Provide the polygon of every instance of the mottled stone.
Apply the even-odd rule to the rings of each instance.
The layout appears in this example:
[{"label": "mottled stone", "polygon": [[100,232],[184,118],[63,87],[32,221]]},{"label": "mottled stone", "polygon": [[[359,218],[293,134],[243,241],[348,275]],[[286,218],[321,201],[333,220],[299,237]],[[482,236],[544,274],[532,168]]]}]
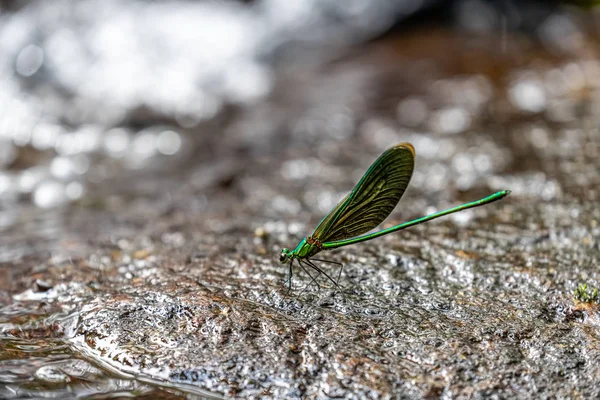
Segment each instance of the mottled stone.
[{"label": "mottled stone", "polygon": [[[210,129],[188,132],[196,154],[173,167],[128,171],[93,186],[82,199],[56,211],[21,206],[17,223],[0,245],[0,302],[0,380],[7,385],[0,395],[8,398],[27,387],[31,396],[58,396],[64,388],[79,394],[127,393],[149,398],[218,397],[273,398],[596,398],[600,396],[600,305],[577,301],[572,294],[579,284],[600,286],[600,112],[600,88],[587,63],[598,63],[597,54],[523,59],[525,45],[515,39],[515,49],[503,58],[482,45],[427,32],[428,42],[419,51],[419,35],[404,41],[413,50],[401,56],[398,42],[380,42],[324,71],[284,76],[272,99],[233,115],[216,136]],[[404,198],[384,226],[478,198],[502,188],[514,191],[503,201],[360,244],[319,255],[344,264],[338,291],[321,276],[318,289],[301,269],[295,270],[294,289],[288,297],[284,282],[288,268],[277,261],[280,247],[294,247],[353,185],[370,164],[389,144],[412,141],[417,151],[416,173]],[[576,90],[551,91],[540,77],[572,70],[573,64],[588,72]],[[546,105],[558,99],[568,102],[577,118],[555,120],[540,105],[542,94]],[[530,80],[536,81],[536,98],[517,99]],[[469,120],[458,127],[439,125],[458,115]],[[271,118],[267,134],[257,128],[266,114]],[[414,103],[420,107],[418,118],[406,117]],[[338,267],[324,264],[323,268],[335,277]],[[435,62],[422,59],[422,53],[437,54]],[[92,392],[89,381],[101,388]]]}]

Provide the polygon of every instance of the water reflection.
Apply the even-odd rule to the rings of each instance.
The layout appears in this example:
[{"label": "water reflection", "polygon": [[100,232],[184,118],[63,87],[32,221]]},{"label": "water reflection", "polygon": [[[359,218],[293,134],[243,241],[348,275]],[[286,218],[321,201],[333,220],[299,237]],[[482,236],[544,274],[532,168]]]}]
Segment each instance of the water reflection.
[{"label": "water reflection", "polygon": [[[32,202],[41,207],[59,206],[79,197],[87,185],[88,169],[95,183],[105,166],[89,168],[89,164],[111,164],[99,156],[105,151],[111,158],[126,158],[124,165],[137,169],[148,165],[147,160],[158,155],[170,157],[179,155],[185,140],[177,127],[167,128],[160,132],[133,129],[123,124],[128,115],[142,108],[149,108],[151,114],[164,116],[187,130],[214,117],[228,104],[249,105],[266,96],[273,86],[272,66],[268,61],[269,55],[286,45],[299,39],[336,46],[349,43],[386,27],[391,21],[386,15],[395,10],[406,15],[418,9],[419,2],[406,1],[394,4],[379,0],[368,6],[356,4],[350,7],[312,2],[287,2],[285,7],[278,2],[265,1],[252,5],[233,3],[195,3],[176,1],[146,3],[88,0],[75,4],[69,1],[20,3],[0,16],[0,168],[7,168],[16,163],[19,167],[10,169],[8,176],[24,183],[17,186],[21,194],[31,194]],[[331,131],[347,136],[352,115],[343,113],[331,119],[324,117],[321,122],[331,121]],[[13,185],[3,184],[4,199],[14,198],[7,193],[16,189]],[[43,153],[22,160],[30,146]],[[84,153],[92,155],[84,164],[73,157]],[[37,169],[35,174],[28,170],[32,162]]]}]

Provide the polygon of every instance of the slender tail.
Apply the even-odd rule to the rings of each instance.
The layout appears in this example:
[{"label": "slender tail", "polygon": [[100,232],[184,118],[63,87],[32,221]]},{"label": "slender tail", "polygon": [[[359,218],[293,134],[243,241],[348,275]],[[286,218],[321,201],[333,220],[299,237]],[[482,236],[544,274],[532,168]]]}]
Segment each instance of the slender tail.
[{"label": "slender tail", "polygon": [[323,249],[332,249],[369,240],[416,225],[444,216],[464,210],[480,206],[494,202],[503,198],[510,194],[511,190],[502,190],[484,198],[432,214],[407,222],[369,234],[367,234],[353,238],[330,242],[323,243],[322,245]]}]

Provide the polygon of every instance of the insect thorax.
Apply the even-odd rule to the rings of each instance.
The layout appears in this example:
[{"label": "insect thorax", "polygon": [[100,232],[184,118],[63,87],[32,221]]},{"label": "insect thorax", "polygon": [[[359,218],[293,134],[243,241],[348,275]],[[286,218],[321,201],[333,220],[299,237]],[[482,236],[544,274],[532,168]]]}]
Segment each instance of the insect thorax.
[{"label": "insect thorax", "polygon": [[300,259],[304,258],[308,258],[318,253],[322,250],[322,246],[321,242],[317,240],[310,237],[307,237],[301,241],[297,247],[294,251],[294,254]]},{"label": "insect thorax", "polygon": [[305,238],[307,243],[316,247],[320,250],[322,250],[322,243],[317,239],[315,239],[309,236],[309,237]]}]

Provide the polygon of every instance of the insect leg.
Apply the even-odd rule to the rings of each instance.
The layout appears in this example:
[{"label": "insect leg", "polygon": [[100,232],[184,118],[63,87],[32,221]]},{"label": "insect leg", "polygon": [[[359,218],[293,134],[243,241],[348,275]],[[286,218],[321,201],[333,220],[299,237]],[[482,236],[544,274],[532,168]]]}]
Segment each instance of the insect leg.
[{"label": "insect leg", "polygon": [[316,280],[320,274],[315,278],[309,273],[307,269],[305,269],[300,259],[299,262],[299,263],[301,267],[311,278],[311,282],[308,283],[302,290],[298,295],[299,297],[307,288],[313,281],[318,287],[320,291],[321,287]]},{"label": "insect leg", "polygon": [[300,259],[299,262],[299,263],[302,269],[311,279],[311,281],[307,286],[314,282],[318,287],[319,289],[321,288],[316,279],[320,276],[320,272],[317,276],[318,277],[313,277],[306,268],[305,269]]},{"label": "insect leg", "polygon": [[292,286],[292,281],[293,267],[293,263],[294,259],[292,258],[290,261],[288,273],[288,291],[286,295],[287,296],[291,292]]},{"label": "insect leg", "polygon": [[341,288],[338,283],[333,280],[329,275],[316,265],[309,260],[307,259],[303,260],[308,264],[314,269],[320,273],[321,273],[327,277],[337,288],[341,289]]},{"label": "insect leg", "polygon": [[335,264],[340,266],[340,268],[338,272],[338,276],[336,282],[340,283],[339,282],[339,280],[341,276],[341,273],[343,269],[344,265],[341,263],[333,261],[321,259],[312,258],[311,260],[313,260],[326,263]]}]

